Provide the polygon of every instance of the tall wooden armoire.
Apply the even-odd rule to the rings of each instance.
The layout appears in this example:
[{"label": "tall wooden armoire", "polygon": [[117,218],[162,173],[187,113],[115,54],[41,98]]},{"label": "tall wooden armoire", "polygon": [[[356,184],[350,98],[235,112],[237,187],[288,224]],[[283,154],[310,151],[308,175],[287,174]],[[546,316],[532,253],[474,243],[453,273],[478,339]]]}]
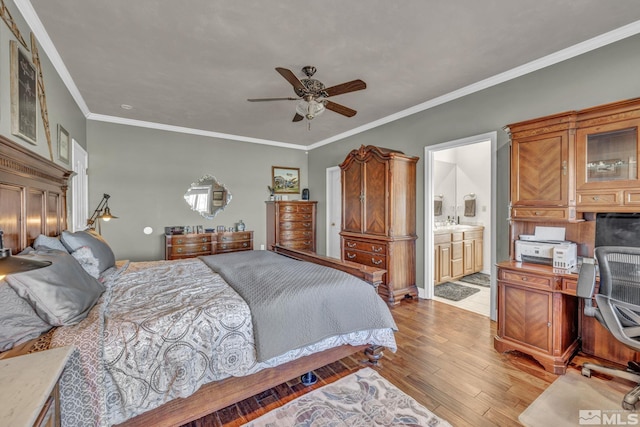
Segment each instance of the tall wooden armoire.
[{"label": "tall wooden armoire", "polygon": [[385,148],[363,145],[358,149],[351,151],[341,165],[342,191],[342,216],[341,249],[342,259],[388,270],[378,292],[389,304],[395,305],[408,295],[417,298],[415,253],[416,229],[416,165],[418,157],[405,156],[402,152]]}]

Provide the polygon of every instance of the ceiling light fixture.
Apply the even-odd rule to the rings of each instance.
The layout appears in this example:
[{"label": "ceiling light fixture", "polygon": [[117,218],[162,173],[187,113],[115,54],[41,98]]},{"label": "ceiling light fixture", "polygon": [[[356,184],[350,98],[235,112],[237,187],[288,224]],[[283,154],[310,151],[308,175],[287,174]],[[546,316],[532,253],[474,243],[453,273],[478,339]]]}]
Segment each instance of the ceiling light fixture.
[{"label": "ceiling light fixture", "polygon": [[319,102],[311,95],[306,95],[303,99],[299,101],[296,107],[296,112],[309,120],[311,120],[315,117],[322,114],[326,110],[324,101]]}]

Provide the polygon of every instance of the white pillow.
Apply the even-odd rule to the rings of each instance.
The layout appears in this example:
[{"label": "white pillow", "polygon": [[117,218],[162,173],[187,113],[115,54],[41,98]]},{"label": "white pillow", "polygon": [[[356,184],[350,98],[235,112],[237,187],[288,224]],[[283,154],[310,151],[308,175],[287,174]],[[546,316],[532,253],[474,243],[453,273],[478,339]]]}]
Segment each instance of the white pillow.
[{"label": "white pillow", "polygon": [[99,278],[100,274],[99,265],[99,261],[93,254],[91,248],[87,246],[83,246],[70,254],[78,261],[81,266],[88,274],[97,279]]}]

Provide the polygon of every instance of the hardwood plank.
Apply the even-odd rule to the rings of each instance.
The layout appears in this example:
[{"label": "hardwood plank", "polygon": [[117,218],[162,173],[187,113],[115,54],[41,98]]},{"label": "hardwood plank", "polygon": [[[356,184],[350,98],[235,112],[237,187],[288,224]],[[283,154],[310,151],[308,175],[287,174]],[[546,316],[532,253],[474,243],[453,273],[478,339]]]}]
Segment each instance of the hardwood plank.
[{"label": "hardwood plank", "polygon": [[[518,417],[558,376],[546,371],[532,358],[517,352],[499,354],[493,347],[493,337],[496,333],[496,324],[485,317],[437,301],[419,300],[408,304],[402,304],[391,309],[399,329],[396,335],[399,350],[395,353],[386,350],[380,366],[375,368],[381,375],[437,415],[447,420],[454,426],[519,426]],[[238,403],[236,409],[211,414],[189,425],[189,427],[222,426],[228,427],[238,425],[253,419],[293,398],[341,378],[363,367],[360,363],[363,355],[353,355],[314,371],[321,379],[313,387],[304,387],[297,378],[283,385],[262,394],[262,398],[250,403]],[[580,354],[570,364],[569,369],[579,369],[582,363],[596,359]],[[238,415],[236,420],[229,419],[235,410]]]}]

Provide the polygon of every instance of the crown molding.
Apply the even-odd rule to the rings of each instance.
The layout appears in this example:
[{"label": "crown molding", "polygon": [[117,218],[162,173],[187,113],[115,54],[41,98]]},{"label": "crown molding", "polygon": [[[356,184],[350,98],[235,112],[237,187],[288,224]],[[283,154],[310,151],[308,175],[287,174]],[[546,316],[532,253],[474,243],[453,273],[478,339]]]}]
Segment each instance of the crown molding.
[{"label": "crown molding", "polygon": [[119,117],[91,113],[87,115],[87,120],[106,122],[116,124],[140,127],[179,133],[223,139],[258,144],[275,146],[285,148],[303,150],[309,150],[307,146],[276,141],[222,133],[197,129],[144,121]]}]

